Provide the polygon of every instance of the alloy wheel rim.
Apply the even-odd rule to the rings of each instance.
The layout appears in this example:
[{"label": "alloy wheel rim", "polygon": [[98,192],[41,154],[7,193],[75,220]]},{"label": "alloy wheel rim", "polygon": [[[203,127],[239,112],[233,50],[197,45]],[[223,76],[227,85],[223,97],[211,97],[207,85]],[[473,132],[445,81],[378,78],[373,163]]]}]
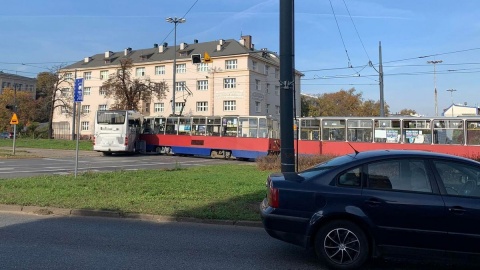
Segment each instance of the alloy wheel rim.
[{"label": "alloy wheel rim", "polygon": [[338,264],[349,264],[355,261],[358,257],[360,253],[360,242],[357,236],[351,231],[347,229],[343,228],[336,228],[328,233],[325,238],[324,243],[324,250],[329,259],[334,262]]}]

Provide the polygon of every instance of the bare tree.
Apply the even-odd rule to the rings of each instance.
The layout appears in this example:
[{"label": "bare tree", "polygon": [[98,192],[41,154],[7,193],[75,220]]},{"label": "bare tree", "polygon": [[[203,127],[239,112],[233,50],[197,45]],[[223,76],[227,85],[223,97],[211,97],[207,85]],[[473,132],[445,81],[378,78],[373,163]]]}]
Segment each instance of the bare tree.
[{"label": "bare tree", "polygon": [[168,85],[164,82],[153,82],[148,78],[133,78],[132,75],[133,62],[131,58],[120,60],[120,65],[119,69],[115,74],[111,74],[108,80],[102,84],[102,88],[105,92],[105,96],[109,98],[112,97],[115,101],[111,108],[116,109],[139,110],[139,101],[150,102],[154,96],[159,100],[165,98],[165,94],[168,90]]},{"label": "bare tree", "polygon": [[61,72],[62,66],[55,66],[48,72],[42,72],[37,75],[37,88],[44,96],[44,102],[41,109],[45,109],[48,113],[48,138],[53,138],[53,126],[52,122],[55,109],[62,107],[65,111],[71,115],[72,109],[72,92],[73,80],[69,77],[67,77],[65,72]]}]

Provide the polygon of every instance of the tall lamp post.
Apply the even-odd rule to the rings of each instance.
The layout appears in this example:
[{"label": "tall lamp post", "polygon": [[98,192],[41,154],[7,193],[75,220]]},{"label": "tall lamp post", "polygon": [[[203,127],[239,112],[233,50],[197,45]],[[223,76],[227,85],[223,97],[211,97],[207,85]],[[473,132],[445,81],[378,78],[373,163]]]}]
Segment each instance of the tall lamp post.
[{"label": "tall lamp post", "polygon": [[454,107],[453,96],[453,92],[458,90],[454,89],[448,89],[445,91],[449,91],[451,94],[451,98],[452,110],[451,114],[453,118],[454,115]]},{"label": "tall lamp post", "polygon": [[183,18],[172,17],[168,17],[167,19],[166,17],[166,21],[170,23],[174,23],[174,49],[173,68],[173,82],[172,101],[172,114],[174,115],[176,114],[175,109],[175,102],[176,82],[176,32],[177,24],[181,23],[185,23],[183,22],[187,21]]},{"label": "tall lamp post", "polygon": [[437,97],[436,80],[436,64],[442,63],[444,61],[440,60],[436,60],[432,61],[427,61],[427,63],[435,65],[434,66],[434,86],[435,104],[435,116],[438,116],[438,106]]}]

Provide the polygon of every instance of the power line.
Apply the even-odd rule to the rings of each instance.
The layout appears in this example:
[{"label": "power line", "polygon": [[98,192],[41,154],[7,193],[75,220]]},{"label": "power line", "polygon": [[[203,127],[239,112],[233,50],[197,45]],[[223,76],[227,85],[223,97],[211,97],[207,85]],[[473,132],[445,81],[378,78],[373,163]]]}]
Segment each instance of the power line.
[{"label": "power line", "polygon": [[333,15],[334,15],[335,23],[336,21],[337,28],[339,32],[343,46],[348,60],[348,66],[350,67],[352,66],[350,58],[344,41],[343,36],[340,29],[336,15],[332,4],[331,0],[329,0]]},{"label": "power line", "polygon": [[366,54],[369,61],[369,63],[370,61],[371,63],[370,58],[367,51],[366,50],[362,40],[357,29],[352,17],[350,13],[347,5],[345,1],[346,0],[343,0],[343,2],[350,18],[356,32],[362,46],[364,50],[364,51]]}]

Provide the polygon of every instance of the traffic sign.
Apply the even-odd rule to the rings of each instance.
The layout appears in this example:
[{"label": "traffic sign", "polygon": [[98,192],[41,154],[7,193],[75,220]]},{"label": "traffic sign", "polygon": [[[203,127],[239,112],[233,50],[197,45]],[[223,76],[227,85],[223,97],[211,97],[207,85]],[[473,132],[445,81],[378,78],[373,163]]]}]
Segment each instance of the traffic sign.
[{"label": "traffic sign", "polygon": [[77,78],[76,80],[75,78],[74,93],[74,102],[82,102],[83,100],[83,78]]},{"label": "traffic sign", "polygon": [[10,124],[13,125],[17,125],[19,123],[18,118],[16,114],[17,113],[14,113],[11,119]]},{"label": "traffic sign", "polygon": [[206,51],[204,54],[204,63],[211,63],[212,61],[211,57],[210,56]]}]

